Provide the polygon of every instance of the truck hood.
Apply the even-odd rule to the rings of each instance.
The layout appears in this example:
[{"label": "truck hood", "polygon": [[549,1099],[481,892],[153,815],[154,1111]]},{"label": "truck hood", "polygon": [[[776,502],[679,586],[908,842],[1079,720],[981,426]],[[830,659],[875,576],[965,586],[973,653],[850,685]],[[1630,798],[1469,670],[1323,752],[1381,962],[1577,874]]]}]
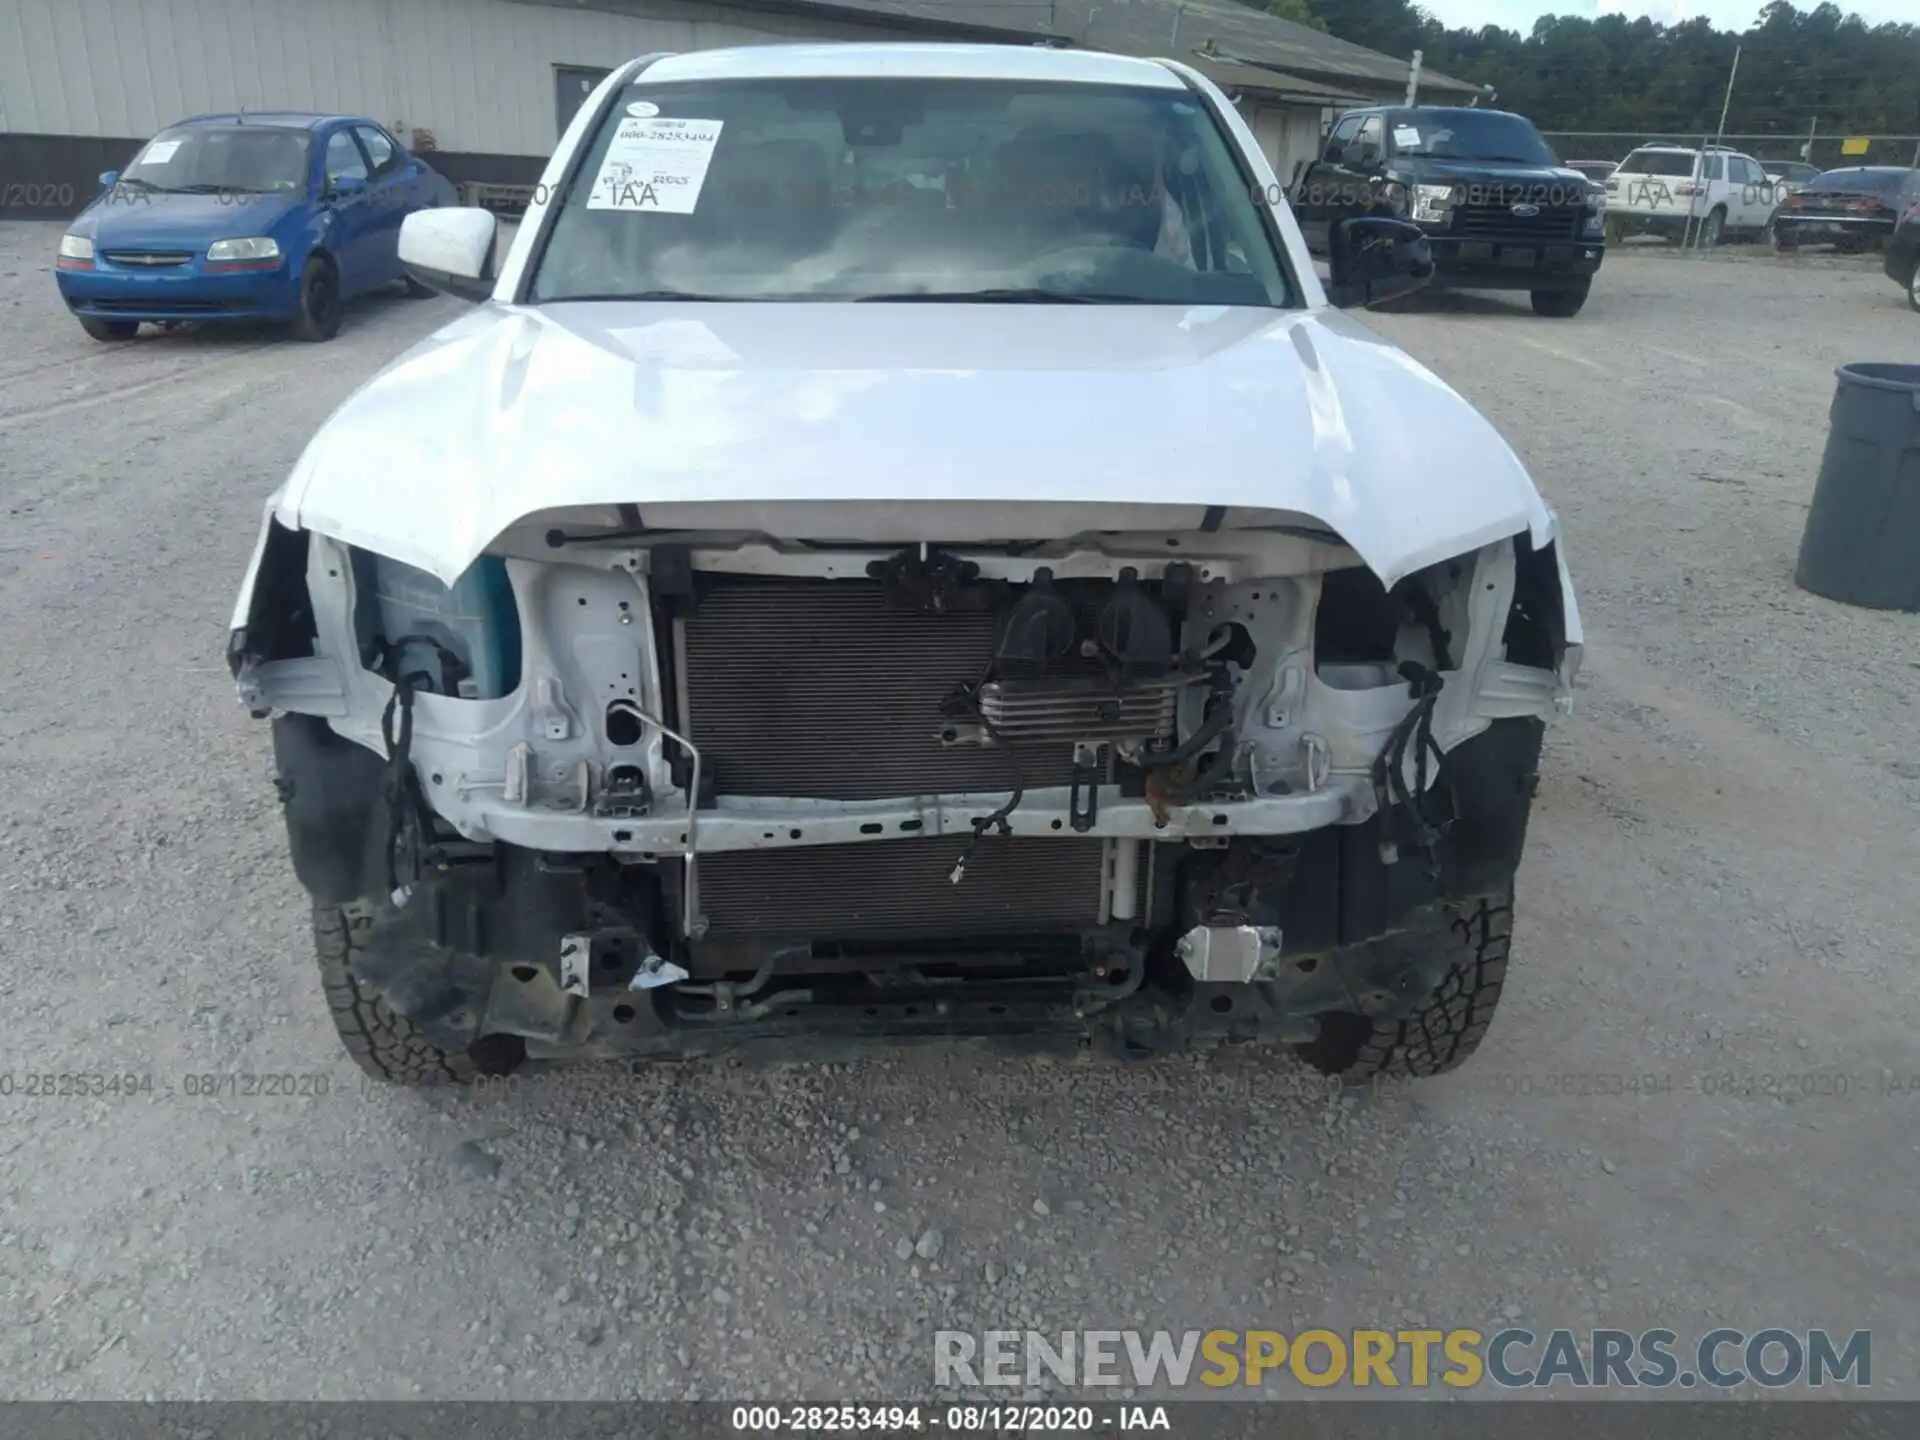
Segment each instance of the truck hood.
[{"label": "truck hood", "polygon": [[1517,457],[1491,425],[1433,373],[1343,313],[1224,307],[877,303],[580,303],[525,307],[484,304],[404,354],[350,397],[311,440],[274,507],[281,521],[385,554],[452,581],[511,524],[553,508],[703,504],[968,502],[1007,506],[1004,533],[987,538],[1024,538],[1035,506],[1162,506],[1169,528],[1195,529],[1206,507],[1226,507],[1228,526],[1305,516],[1335,532],[1388,584],[1423,566],[1527,529],[1544,545],[1553,520]]},{"label": "truck hood", "polygon": [[1408,154],[1396,156],[1391,165],[1393,176],[1411,183],[1441,184],[1522,189],[1543,189],[1549,193],[1556,187],[1569,187],[1576,192],[1596,183],[1577,171],[1567,167],[1526,162],[1461,159]]}]

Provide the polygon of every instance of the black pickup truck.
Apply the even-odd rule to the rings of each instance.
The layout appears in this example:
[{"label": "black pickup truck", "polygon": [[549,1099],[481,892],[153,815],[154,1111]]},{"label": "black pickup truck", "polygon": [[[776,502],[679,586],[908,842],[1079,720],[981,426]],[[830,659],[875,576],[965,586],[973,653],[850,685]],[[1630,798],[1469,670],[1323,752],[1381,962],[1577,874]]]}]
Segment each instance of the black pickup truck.
[{"label": "black pickup truck", "polygon": [[1570,318],[1582,308],[1604,257],[1604,189],[1560,162],[1530,121],[1515,113],[1479,108],[1414,106],[1369,108],[1345,112],[1334,123],[1320,158],[1299,167],[1288,197],[1313,253],[1325,255],[1330,225],[1350,215],[1391,215],[1418,223],[1428,235],[1435,267],[1434,285],[1465,289],[1527,290],[1537,315]]}]

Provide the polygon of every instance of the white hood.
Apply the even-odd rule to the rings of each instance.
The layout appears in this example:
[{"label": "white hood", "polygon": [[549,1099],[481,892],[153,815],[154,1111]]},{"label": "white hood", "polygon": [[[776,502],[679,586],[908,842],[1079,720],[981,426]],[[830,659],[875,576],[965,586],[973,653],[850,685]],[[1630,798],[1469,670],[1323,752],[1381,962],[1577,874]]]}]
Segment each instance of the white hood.
[{"label": "white hood", "polygon": [[[1388,585],[1420,567],[1526,529],[1545,544],[1552,519],[1520,462],[1489,423],[1432,373],[1339,311],[1277,312],[1252,308],[934,303],[577,303],[528,308],[486,304],[412,349],[347,400],[309,443],[280,499],[279,518],[453,579],[509,526],[536,512],[574,506],[753,503],[805,500],[1150,505],[1292,512],[1335,530]],[[1023,538],[1014,512],[1002,538]]]}]

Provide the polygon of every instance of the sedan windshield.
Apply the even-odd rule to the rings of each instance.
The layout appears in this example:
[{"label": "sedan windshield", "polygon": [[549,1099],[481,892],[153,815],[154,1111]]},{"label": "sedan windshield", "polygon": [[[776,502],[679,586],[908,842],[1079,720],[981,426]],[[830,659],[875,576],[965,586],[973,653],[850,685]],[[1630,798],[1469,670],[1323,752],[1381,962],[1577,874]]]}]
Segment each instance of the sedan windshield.
[{"label": "sedan windshield", "polygon": [[834,79],[633,85],[620,95],[586,148],[533,270],[531,300],[682,298],[733,300],[948,300],[1285,306],[1296,303],[1270,224],[1216,121],[1197,97],[1179,89],[949,80]]},{"label": "sedan windshield", "polygon": [[304,131],[280,128],[232,126],[213,128],[178,128],[161,133],[149,142],[122,175],[122,183],[164,192],[275,191],[298,192],[306,187],[308,138]]}]

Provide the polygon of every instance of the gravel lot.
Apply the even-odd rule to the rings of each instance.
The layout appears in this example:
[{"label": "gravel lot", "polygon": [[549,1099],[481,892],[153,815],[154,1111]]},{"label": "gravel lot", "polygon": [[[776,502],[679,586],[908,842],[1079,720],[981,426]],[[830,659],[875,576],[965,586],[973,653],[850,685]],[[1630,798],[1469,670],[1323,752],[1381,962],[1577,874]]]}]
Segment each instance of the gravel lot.
[{"label": "gravel lot", "polygon": [[[1136,1071],[1066,1064],[982,1066],[968,1052],[920,1052],[834,1068],[711,1068],[638,1080],[591,1070],[523,1083],[513,1095],[365,1093],[327,1025],[269,782],[268,732],[237,709],[221,659],[228,614],[263,500],[331,407],[378,365],[458,311],[452,300],[365,303],[324,349],[258,334],[162,336],[117,349],[89,342],[59,307],[49,268],[56,226],[0,225],[0,746],[0,1014],[7,1072],[138,1073],[154,1085],[136,1099],[0,1098],[0,1397],[878,1397],[926,1388],[933,1326],[1571,1325],[1873,1328],[1875,1390],[1920,1395],[1920,1264],[1911,1245],[1920,1104],[1916,1083],[1920,619],[1847,611],[1790,583],[1837,362],[1916,357],[1920,320],[1871,263],[1638,253],[1613,260],[1578,320],[1538,321],[1515,300],[1440,296],[1376,321],[1498,421],[1565,519],[1591,643],[1579,713],[1554,731],[1521,891],[1514,980],[1487,1048],[1454,1077],[1337,1101],[1290,1063],[1244,1055]],[[325,1075],[326,1097],[187,1096],[189,1075]],[[933,1227],[935,1259],[895,1254]],[[1715,1094],[1721,1074],[1752,1084],[1753,1096]],[[1669,1088],[1606,1094],[1643,1075]]]}]

